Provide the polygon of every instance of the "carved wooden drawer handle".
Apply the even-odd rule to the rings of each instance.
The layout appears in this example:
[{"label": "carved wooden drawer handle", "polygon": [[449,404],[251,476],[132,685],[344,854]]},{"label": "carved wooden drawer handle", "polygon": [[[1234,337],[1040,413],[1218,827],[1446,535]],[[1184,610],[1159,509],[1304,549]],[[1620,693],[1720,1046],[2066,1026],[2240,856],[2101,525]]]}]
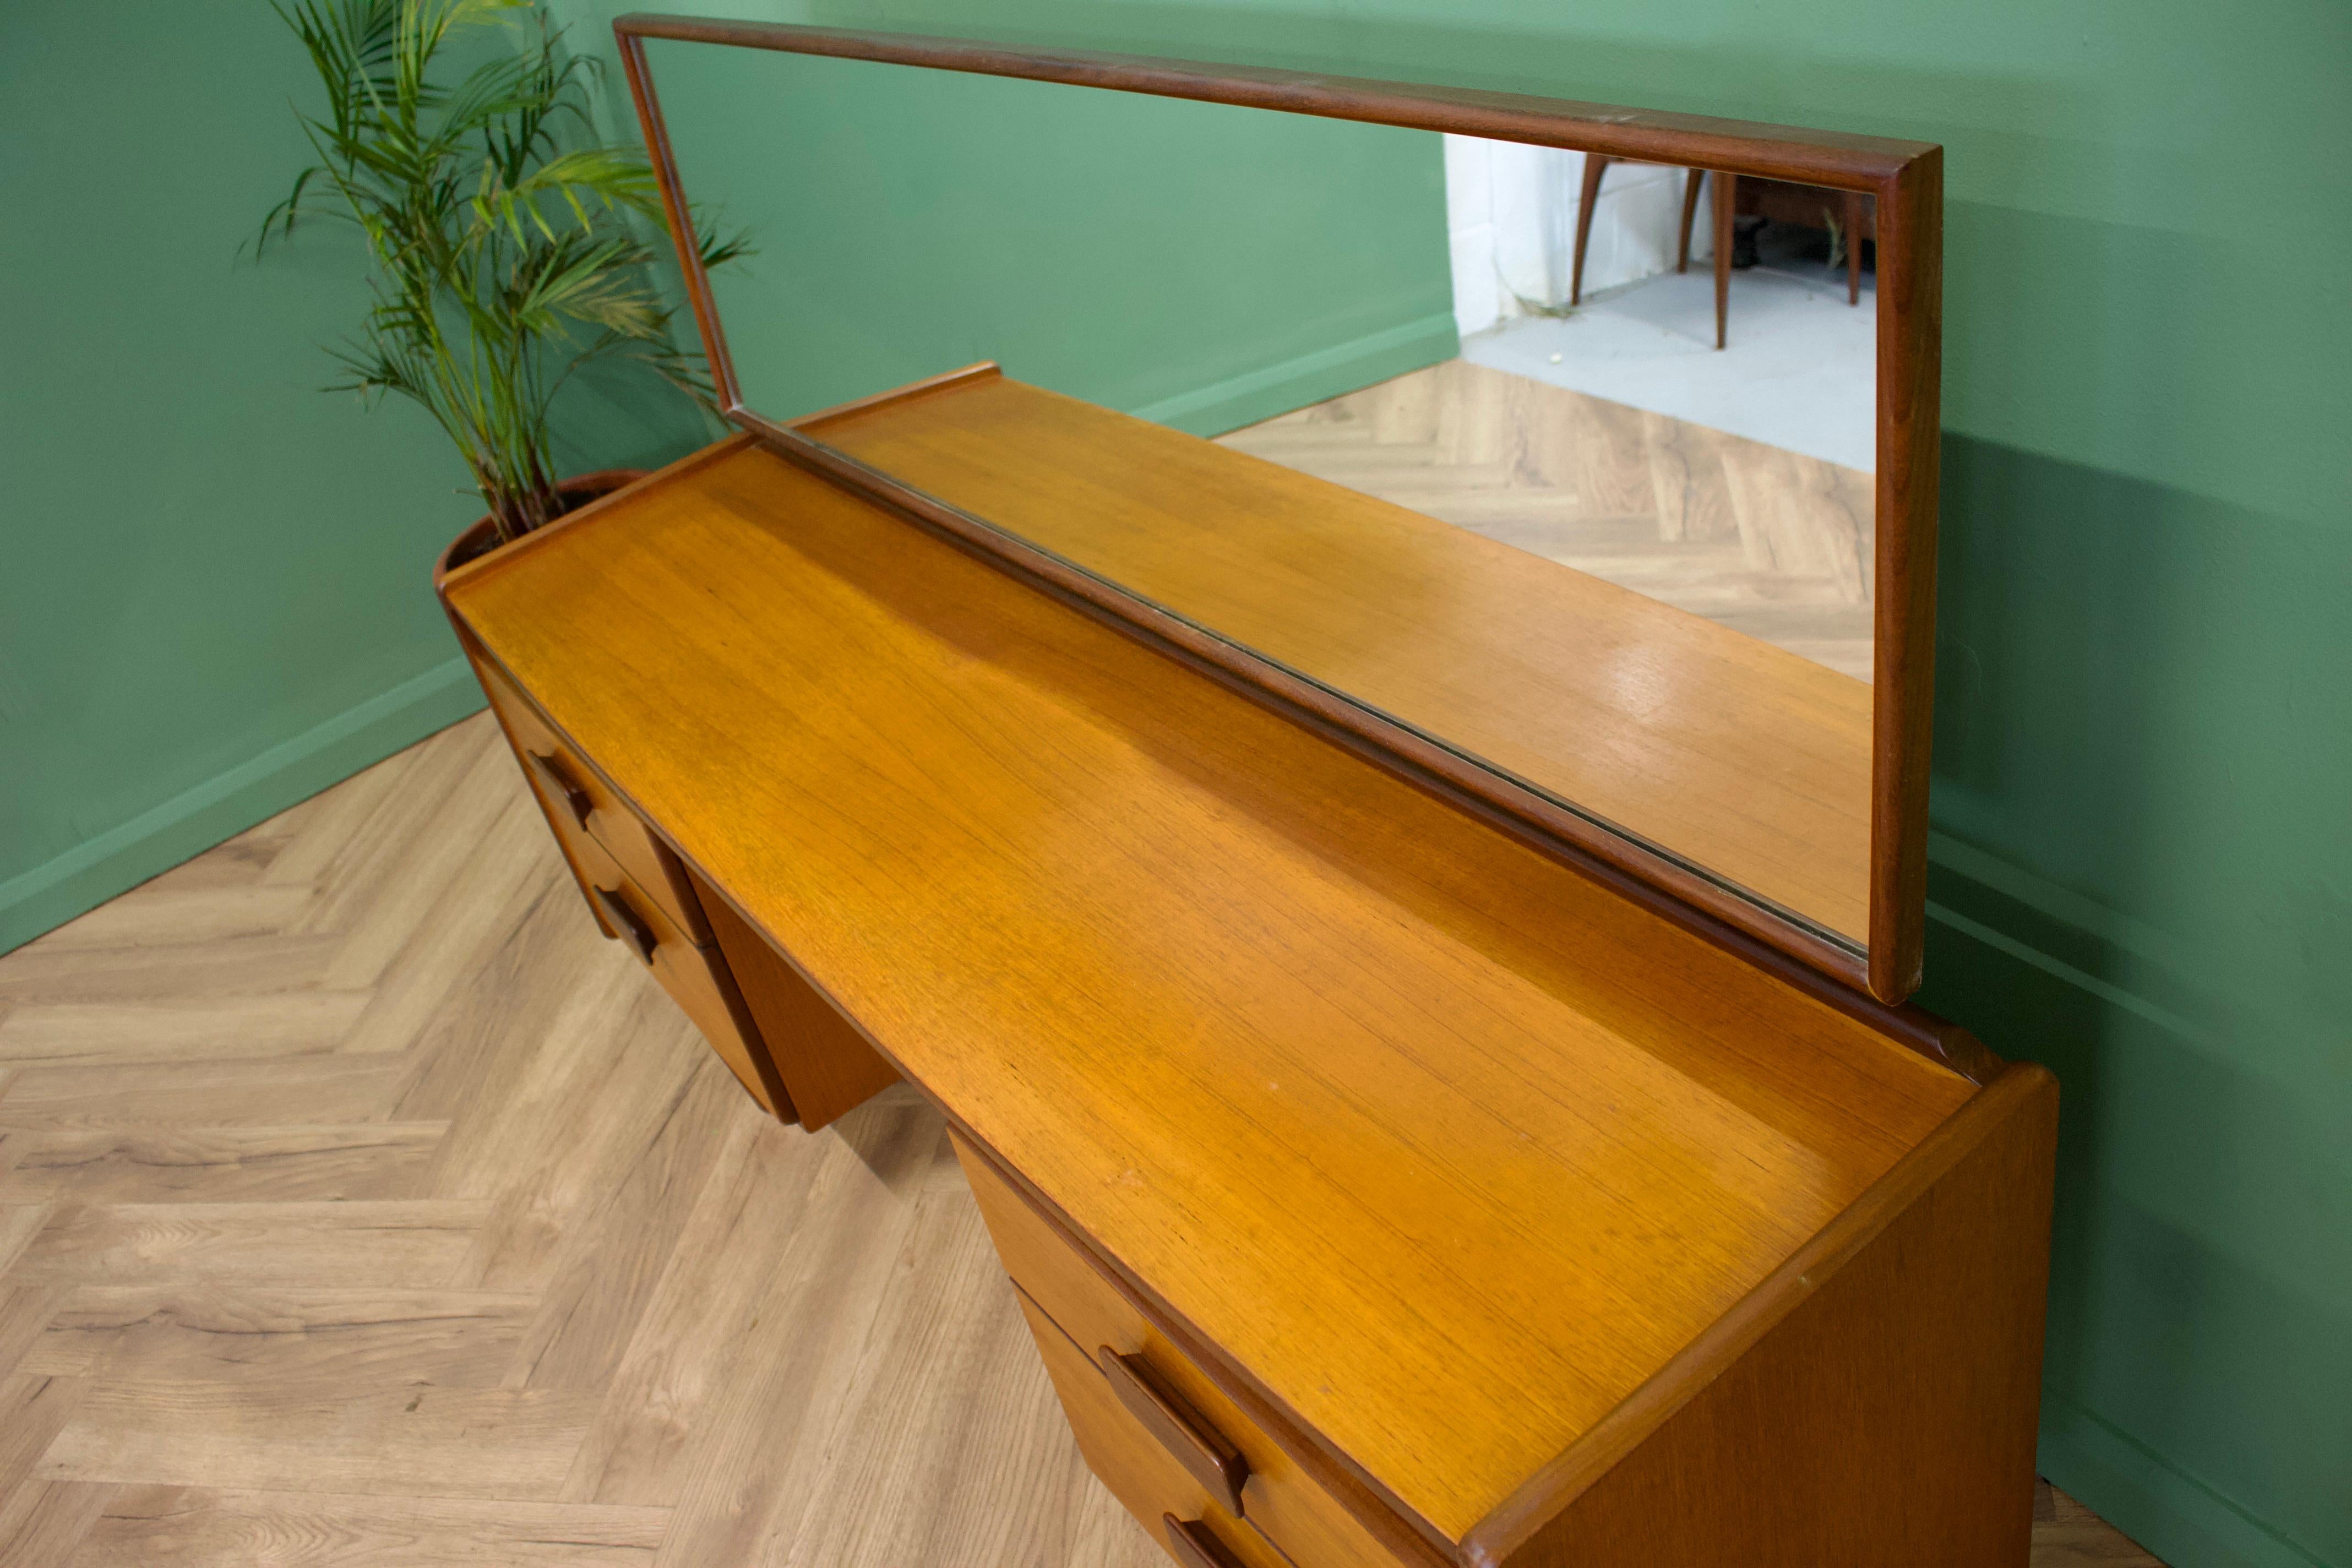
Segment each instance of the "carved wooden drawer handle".
[{"label": "carved wooden drawer handle", "polygon": [[646,963],[651,964],[659,937],[653,927],[617,892],[597,887],[594,894],[621,936]]},{"label": "carved wooden drawer handle", "polygon": [[1170,1513],[1163,1515],[1163,1525],[1172,1554],[1187,1568],[1246,1568],[1202,1521],[1185,1521]]},{"label": "carved wooden drawer handle", "polygon": [[593,802],[562,761],[557,756],[527,750],[525,754],[547,788],[568,808],[581,827],[586,830],[589,816],[593,808]]},{"label": "carved wooden drawer handle", "polygon": [[1214,1499],[1237,1516],[1243,1512],[1241,1492],[1250,1472],[1245,1456],[1175,1391],[1167,1386],[1141,1356],[1121,1355],[1106,1344],[1097,1350],[1097,1360],[1110,1385],[1122,1403]]}]

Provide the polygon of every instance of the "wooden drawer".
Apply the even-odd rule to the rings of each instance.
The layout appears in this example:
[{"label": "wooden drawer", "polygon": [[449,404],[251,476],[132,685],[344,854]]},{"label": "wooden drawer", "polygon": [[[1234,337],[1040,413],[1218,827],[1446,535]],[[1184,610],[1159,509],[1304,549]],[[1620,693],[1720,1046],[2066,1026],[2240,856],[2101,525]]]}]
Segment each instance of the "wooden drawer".
[{"label": "wooden drawer", "polygon": [[[1417,1568],[1437,1559],[1402,1536],[1410,1527],[1392,1520],[1378,1536],[1306,1468],[1298,1458],[1243,1413],[1231,1397],[1146,1318],[1118,1286],[999,1173],[991,1160],[952,1132],[955,1148],[1007,1273],[1047,1317],[1083,1349],[1090,1372],[1113,1400],[1133,1405],[1156,1391],[1176,1407],[1174,1425],[1181,1428],[1188,1414],[1206,1448],[1236,1450],[1247,1468],[1239,1491],[1240,1513],[1301,1568]],[[1153,1424],[1166,1436],[1162,1450],[1196,1473],[1213,1458],[1162,1419]],[[1105,1351],[1122,1366],[1106,1365]]]},{"label": "wooden drawer", "polygon": [[625,876],[614,886],[593,885],[592,893],[607,922],[652,972],[756,1101],[785,1121],[794,1119],[793,1107],[777,1082],[755,1029],[751,1025],[731,979],[715,948],[705,949],[688,939],[661,905]]},{"label": "wooden drawer", "polygon": [[590,837],[646,896],[659,904],[673,926],[688,933],[697,944],[711,942],[712,933],[679,859],[540,716],[537,710],[486,658],[473,660],[479,682],[520,756],[560,837],[566,837],[577,868],[582,864],[577,839]]},{"label": "wooden drawer", "polygon": [[1091,1469],[1156,1541],[1184,1568],[1292,1568],[1286,1560],[1253,1529],[1234,1519],[1119,1403],[1087,1355],[1025,1292],[1020,1301],[1083,1454]]}]

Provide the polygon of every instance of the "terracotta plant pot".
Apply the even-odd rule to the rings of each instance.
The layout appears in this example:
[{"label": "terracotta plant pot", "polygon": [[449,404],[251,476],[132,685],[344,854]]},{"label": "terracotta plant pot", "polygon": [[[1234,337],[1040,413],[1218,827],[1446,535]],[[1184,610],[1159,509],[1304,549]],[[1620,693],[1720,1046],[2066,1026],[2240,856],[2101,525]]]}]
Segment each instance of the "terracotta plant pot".
[{"label": "terracotta plant pot", "polygon": [[[631,468],[600,470],[560,481],[556,489],[565,503],[562,512],[546,526],[553,526],[559,520],[644,478],[649,470]],[[496,551],[494,520],[487,513],[461,532],[436,562],[433,577],[436,587],[450,572]]]}]

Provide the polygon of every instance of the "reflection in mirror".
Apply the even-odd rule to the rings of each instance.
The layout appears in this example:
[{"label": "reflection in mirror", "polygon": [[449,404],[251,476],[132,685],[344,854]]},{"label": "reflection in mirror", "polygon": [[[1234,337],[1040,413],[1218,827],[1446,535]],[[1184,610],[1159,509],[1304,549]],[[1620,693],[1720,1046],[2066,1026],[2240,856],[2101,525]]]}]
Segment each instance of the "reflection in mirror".
[{"label": "reflection in mirror", "polygon": [[[1451,287],[1461,342],[1458,357],[1223,437],[1223,443],[1403,505],[1745,632],[1865,682],[1871,679],[1871,570],[1874,526],[1875,296],[1868,196],[1447,135],[1444,154]],[[1715,228],[1722,207],[1731,210],[1731,245],[1718,247]]]},{"label": "reflection in mirror", "polygon": [[[754,229],[758,258],[711,280],[746,406],[950,507],[1237,646],[1727,892],[1858,954],[1869,934],[1875,313],[1872,206],[1847,193],[1357,122],[917,68],[655,42],[651,47],[685,190]],[[985,359],[1004,370],[924,397],[808,420],[817,411]]]}]

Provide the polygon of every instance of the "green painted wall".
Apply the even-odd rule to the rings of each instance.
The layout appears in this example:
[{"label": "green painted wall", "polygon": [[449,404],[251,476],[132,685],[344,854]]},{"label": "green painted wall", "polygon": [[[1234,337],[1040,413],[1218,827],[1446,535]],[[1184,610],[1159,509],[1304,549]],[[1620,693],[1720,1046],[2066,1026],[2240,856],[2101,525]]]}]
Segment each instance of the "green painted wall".
[{"label": "green painted wall", "polygon": [[[1927,138],[1948,147],[1946,522],[1928,987],[1924,999],[2011,1054],[2049,1061],[2067,1088],[2043,1463],[2050,1474],[2178,1565],[2352,1565],[2352,208],[2337,197],[2352,121],[2352,14],[2334,0],[1943,5],[1919,0],[1691,0],[1645,7],[1520,0],[995,0],[733,7],[742,13],[1389,72]],[[0,616],[0,947],[460,710],[470,701],[421,585],[425,558],[472,511],[437,438],[402,409],[364,416],[308,390],[325,377],[311,344],[341,329],[358,298],[348,256],[322,244],[259,275],[229,258],[290,166],[282,100],[302,85],[265,11],[142,17],[139,36],[58,0],[34,0],[0,17],[0,240],[16,291],[0,441],[10,486]],[[640,406],[583,408],[583,458],[660,456],[691,439]],[[939,338],[881,336],[877,363],[913,363]],[[622,7],[566,0],[585,32]]]},{"label": "green painted wall", "polygon": [[[479,510],[452,450],[419,410],[319,395],[336,372],[319,346],[347,332],[365,306],[362,255],[351,237],[320,229],[256,265],[239,250],[303,159],[289,105],[316,98],[300,50],[259,1],[126,24],[101,9],[35,0],[0,16],[0,247],[20,308],[1,374],[0,460],[9,484],[0,618],[0,947],[2,952],[478,707],[479,700],[425,585],[432,554]],[[1435,139],[1189,105],[1157,105],[1148,125],[1106,110],[1102,95],[960,79],[943,100],[898,71],[700,51],[663,60],[683,145],[711,147],[695,189],[757,225],[761,254],[727,288],[754,405],[789,415],[992,353],[1031,379],[1199,429],[1221,429],[1451,355],[1454,346]],[[567,468],[656,463],[698,446],[714,428],[657,385],[611,374],[583,383],[561,423]],[[578,5],[558,12],[611,65],[607,127],[635,139],[604,15]],[[1118,136],[1127,202],[1093,205],[1085,188]],[[801,165],[733,150],[825,137],[829,158]],[[1171,209],[1200,215],[1184,247],[1142,244]],[[987,205],[955,195],[1001,193],[1048,261]],[[977,121],[1024,155],[1008,161],[969,132]],[[1132,268],[1131,298],[1099,285]]]},{"label": "green painted wall", "polygon": [[1454,355],[1441,138],[1426,133],[1040,83],[658,41],[647,46],[687,190],[751,226],[759,253],[713,281],[747,403],[785,417],[988,357],[1019,378],[1212,435]]},{"label": "green painted wall", "polygon": [[[367,305],[356,243],[331,230],[300,238],[257,268],[238,251],[302,161],[289,103],[316,98],[301,50],[262,3],[124,11],[60,0],[13,0],[0,13],[0,262],[10,307],[0,373],[0,950],[13,946],[480,705],[426,584],[433,553],[480,510],[453,452],[421,411],[320,395],[335,370],[319,347],[348,331]],[[577,468],[656,460],[695,444],[700,416],[628,380],[604,380],[572,401],[564,456]]]}]

